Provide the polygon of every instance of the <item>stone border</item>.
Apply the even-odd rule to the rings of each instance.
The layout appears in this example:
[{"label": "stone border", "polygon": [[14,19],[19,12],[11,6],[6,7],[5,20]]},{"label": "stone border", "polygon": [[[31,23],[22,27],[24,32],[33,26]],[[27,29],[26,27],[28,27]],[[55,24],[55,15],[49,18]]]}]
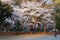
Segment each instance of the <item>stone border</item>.
[{"label": "stone border", "polygon": [[51,32],[47,33],[41,32],[33,32],[35,33],[29,32],[26,33],[22,32],[0,32],[0,35],[27,35],[25,34],[30,35],[53,35],[55,33]]}]

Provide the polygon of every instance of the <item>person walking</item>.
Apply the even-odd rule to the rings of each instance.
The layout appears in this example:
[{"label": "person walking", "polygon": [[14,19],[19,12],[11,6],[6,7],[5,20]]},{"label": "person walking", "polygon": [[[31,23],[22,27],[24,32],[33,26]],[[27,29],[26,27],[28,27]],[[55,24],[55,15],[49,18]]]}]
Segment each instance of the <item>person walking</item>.
[{"label": "person walking", "polygon": [[57,36],[57,34],[58,30],[56,29],[55,28],[54,33],[55,39]]},{"label": "person walking", "polygon": [[56,38],[57,35],[57,31],[55,29],[54,34]]}]

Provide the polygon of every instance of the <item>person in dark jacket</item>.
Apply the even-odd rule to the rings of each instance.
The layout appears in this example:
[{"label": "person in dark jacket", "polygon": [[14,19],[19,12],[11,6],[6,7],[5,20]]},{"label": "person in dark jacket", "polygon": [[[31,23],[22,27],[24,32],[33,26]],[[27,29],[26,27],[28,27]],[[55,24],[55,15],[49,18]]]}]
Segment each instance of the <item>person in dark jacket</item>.
[{"label": "person in dark jacket", "polygon": [[57,30],[54,30],[54,36],[57,37]]}]

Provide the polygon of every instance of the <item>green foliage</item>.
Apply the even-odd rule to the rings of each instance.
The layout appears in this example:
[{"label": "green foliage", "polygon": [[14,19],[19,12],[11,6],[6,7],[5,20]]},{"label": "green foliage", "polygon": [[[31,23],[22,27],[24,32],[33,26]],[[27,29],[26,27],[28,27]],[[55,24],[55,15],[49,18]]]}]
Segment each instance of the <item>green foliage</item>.
[{"label": "green foliage", "polygon": [[17,27],[21,25],[19,20],[18,19],[15,23],[16,27]]},{"label": "green foliage", "polygon": [[59,29],[60,29],[60,13],[57,13],[55,17],[56,21],[56,28]]},{"label": "green foliage", "polygon": [[56,23],[56,28],[59,29],[60,29],[60,4],[59,0],[55,0],[55,17],[56,21],[55,19]]},{"label": "green foliage", "polygon": [[23,0],[15,0],[15,5],[16,5],[20,6],[20,2]]},{"label": "green foliage", "polygon": [[20,30],[20,32],[23,28],[19,20],[18,19],[15,23],[15,25],[18,31],[19,28]]},{"label": "green foliage", "polygon": [[0,24],[4,22],[6,18],[11,17],[13,10],[13,9],[9,4],[3,3],[0,1]]}]

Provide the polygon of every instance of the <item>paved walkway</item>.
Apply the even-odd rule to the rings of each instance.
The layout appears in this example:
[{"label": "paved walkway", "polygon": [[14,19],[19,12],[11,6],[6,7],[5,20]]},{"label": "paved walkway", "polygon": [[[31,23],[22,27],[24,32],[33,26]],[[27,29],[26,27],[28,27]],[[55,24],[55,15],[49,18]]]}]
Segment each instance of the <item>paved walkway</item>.
[{"label": "paved walkway", "polygon": [[48,36],[44,35],[39,36],[41,35],[18,35],[16,36],[0,36],[0,40],[60,40],[60,36],[59,34],[56,38],[52,35],[46,35]]}]

